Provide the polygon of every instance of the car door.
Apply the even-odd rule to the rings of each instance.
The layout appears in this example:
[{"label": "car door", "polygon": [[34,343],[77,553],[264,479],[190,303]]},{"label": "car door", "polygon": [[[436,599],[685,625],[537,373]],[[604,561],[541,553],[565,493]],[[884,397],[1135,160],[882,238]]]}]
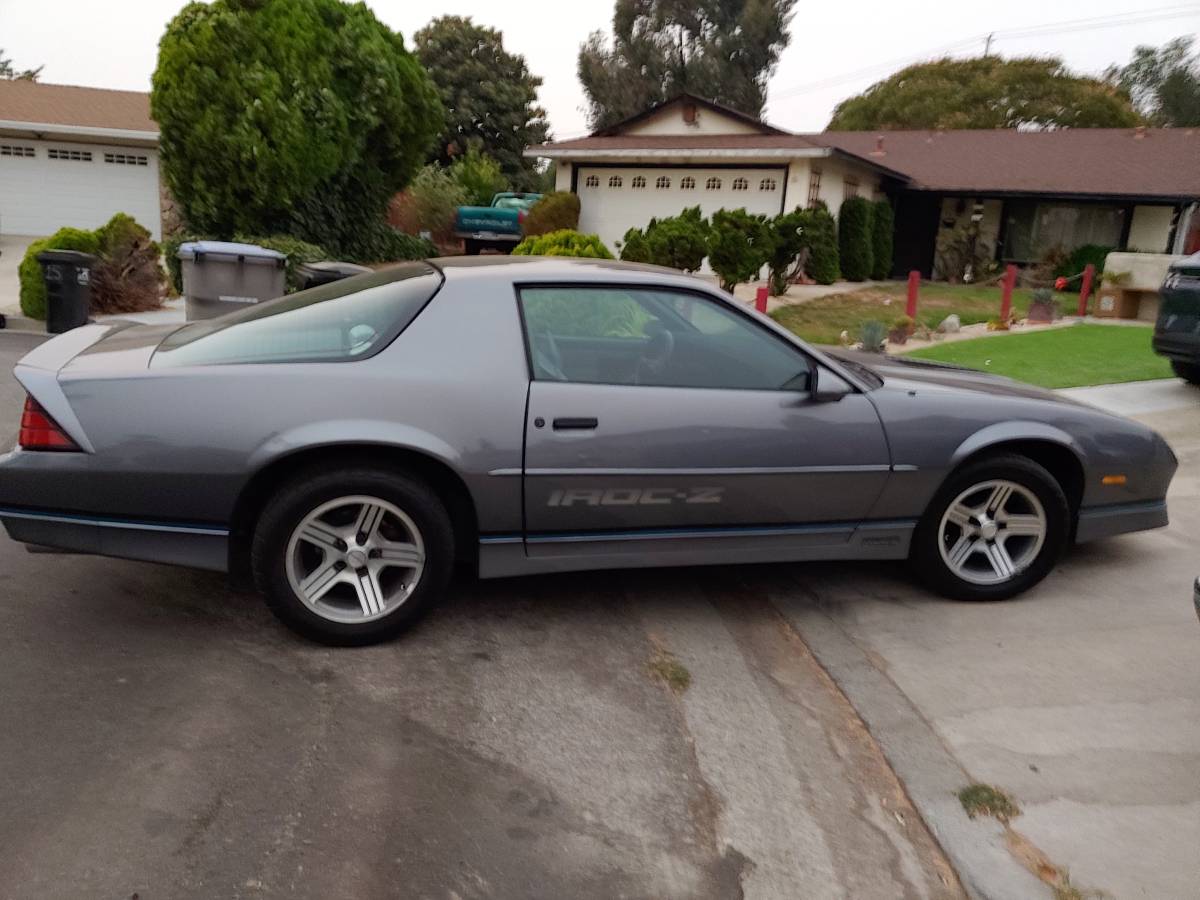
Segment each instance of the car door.
[{"label": "car door", "polygon": [[[524,285],[517,290],[532,372],[527,413],[524,488],[527,549],[530,555],[587,552],[589,542],[606,554],[654,552],[651,542],[712,535],[773,538],[789,534],[781,559],[804,544],[844,543],[878,496],[891,469],[888,449],[876,410],[865,395],[850,388],[837,401],[822,401],[810,390],[818,363],[744,312],[706,293],[633,285]],[[840,379],[826,368],[825,382]]]}]

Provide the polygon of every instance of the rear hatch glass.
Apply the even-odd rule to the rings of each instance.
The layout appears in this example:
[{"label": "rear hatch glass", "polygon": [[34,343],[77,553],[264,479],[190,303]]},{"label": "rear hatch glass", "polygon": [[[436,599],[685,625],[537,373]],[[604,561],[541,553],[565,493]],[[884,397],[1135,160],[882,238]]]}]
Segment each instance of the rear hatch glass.
[{"label": "rear hatch glass", "polygon": [[1192,265],[1193,256],[1183,263],[1172,267],[1160,291],[1161,301],[1157,329],[1161,332],[1186,333],[1200,333],[1200,260]]},{"label": "rear hatch glass", "polygon": [[344,362],[367,358],[383,349],[404,330],[435,294],[442,282],[442,275],[428,263],[412,262],[338,281],[262,303],[214,319],[191,323],[170,334],[159,346],[150,363],[151,368],[206,365],[299,362]]}]

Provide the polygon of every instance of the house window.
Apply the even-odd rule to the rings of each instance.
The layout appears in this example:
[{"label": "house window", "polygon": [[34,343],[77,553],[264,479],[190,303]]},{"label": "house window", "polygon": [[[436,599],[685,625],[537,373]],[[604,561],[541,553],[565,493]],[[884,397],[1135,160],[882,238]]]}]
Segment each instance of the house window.
[{"label": "house window", "polygon": [[30,158],[35,157],[35,151],[33,147],[18,145],[9,145],[5,144],[0,146],[0,156],[17,157],[23,157]]},{"label": "house window", "polygon": [[775,179],[771,178],[765,178],[760,181],[760,185],[759,187],[760,191],[772,192],[777,189],[777,183]]},{"label": "house window", "polygon": [[1004,261],[1023,262],[1035,262],[1044,258],[1057,247],[1069,252],[1082,245],[1118,246],[1124,229],[1126,209],[1119,205],[1055,202],[1011,201],[1006,207],[1001,257]]},{"label": "house window", "polygon": [[593,174],[588,176],[585,180],[585,186],[589,188],[597,188],[599,185],[599,177]]},{"label": "house window", "polygon": [[859,182],[854,179],[845,179],[843,185],[843,199],[850,199],[858,196],[859,190]]},{"label": "house window", "polygon": [[608,186],[610,188],[621,188],[623,185],[623,180],[621,176],[617,175],[614,175],[609,177]]},{"label": "house window", "polygon": [[733,191],[744,191],[748,189],[748,180],[742,176],[734,179],[732,186]]},{"label": "house window", "polygon": [[631,187],[635,189],[641,189],[646,187],[646,180],[644,176],[638,175],[633,178],[631,182]]},{"label": "house window", "polygon": [[73,150],[53,148],[49,148],[46,153],[50,159],[92,162],[92,155],[90,151]]},{"label": "house window", "polygon": [[695,179],[690,176],[685,176],[680,181],[680,188],[684,190],[691,190],[695,188],[696,184]]},{"label": "house window", "polygon": [[122,153],[113,153],[105,152],[103,161],[107,164],[134,165],[144,166],[148,165],[148,157],[143,155],[128,154]]},{"label": "house window", "polygon": [[820,199],[821,175],[821,170],[817,168],[813,168],[810,173],[807,202],[807,207],[813,207]]},{"label": "house window", "polygon": [[659,176],[656,180],[656,189],[669,189],[671,185],[671,179],[667,176]]},{"label": "house window", "polygon": [[714,176],[708,178],[706,182],[706,190],[720,190],[722,183],[719,177]]}]

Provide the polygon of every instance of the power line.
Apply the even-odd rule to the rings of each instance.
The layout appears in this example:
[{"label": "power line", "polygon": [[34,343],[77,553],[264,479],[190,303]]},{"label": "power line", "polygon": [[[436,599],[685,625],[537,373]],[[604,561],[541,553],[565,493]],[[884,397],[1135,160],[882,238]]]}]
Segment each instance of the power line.
[{"label": "power line", "polygon": [[1156,21],[1200,15],[1200,5],[1188,4],[1056,22],[1035,26],[1026,26],[983,33],[915,54],[897,58],[827,78],[794,86],[779,92],[772,92],[768,104],[778,100],[854,81],[882,71],[891,71],[900,66],[944,55],[985,41],[985,56],[989,52],[993,42],[1001,40],[1018,40],[1024,38],[1139,24]]}]

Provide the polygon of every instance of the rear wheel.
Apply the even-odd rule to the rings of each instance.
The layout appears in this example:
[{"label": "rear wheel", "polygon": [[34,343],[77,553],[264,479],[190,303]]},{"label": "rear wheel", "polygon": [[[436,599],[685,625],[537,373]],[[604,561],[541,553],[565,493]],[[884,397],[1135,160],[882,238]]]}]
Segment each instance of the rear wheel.
[{"label": "rear wheel", "polygon": [[1172,360],[1171,365],[1173,370],[1177,376],[1194,385],[1200,385],[1200,364],[1196,363],[1189,363]]},{"label": "rear wheel", "polygon": [[1065,548],[1070,534],[1070,507],[1061,486],[1045,468],[1022,456],[998,455],[970,464],[951,476],[930,505],[915,532],[911,557],[920,575],[933,589],[956,600],[1004,600],[1032,587],[1047,575]]},{"label": "rear wheel", "polygon": [[411,625],[439,599],[449,579],[453,562],[454,539],[449,516],[437,495],[419,481],[385,469],[365,468],[300,477],[287,485],[268,504],[255,531],[252,559],[256,583],[276,616],[293,630],[316,641],[338,645],[358,645],[384,640]]},{"label": "rear wheel", "polygon": [[464,254],[470,256],[480,254],[482,246],[479,241],[472,239],[464,239]]}]

